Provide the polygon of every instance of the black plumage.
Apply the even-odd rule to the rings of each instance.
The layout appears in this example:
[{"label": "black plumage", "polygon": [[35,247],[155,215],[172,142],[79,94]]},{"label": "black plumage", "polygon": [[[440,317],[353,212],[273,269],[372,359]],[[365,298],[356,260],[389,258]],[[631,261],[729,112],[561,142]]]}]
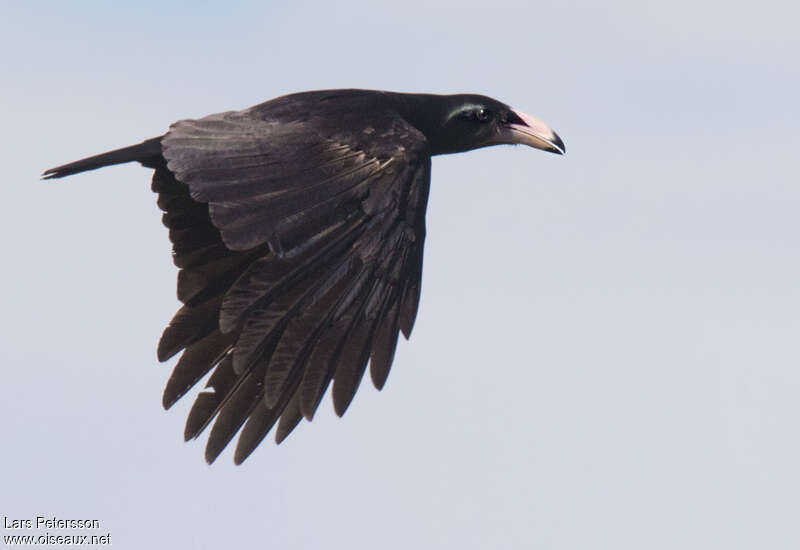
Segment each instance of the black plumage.
[{"label": "black plumage", "polygon": [[155,170],[152,185],[173,245],[173,259],[179,270],[178,297],[183,304],[164,331],[157,349],[160,362],[183,352],[167,384],[162,401],[167,409],[212,369],[206,390],[198,395],[187,420],[185,438],[195,438],[213,422],[205,457],[211,463],[239,431],[235,462],[241,463],[277,423],[276,440],[281,442],[303,418],[310,420],[331,383],[335,412],[342,416],[350,404],[369,365],[372,381],[379,390],[386,382],[400,332],[409,338],[419,305],[431,156],[503,143],[523,143],[555,153],[564,153],[562,140],[541,122],[492,99],[475,95],[440,96],[356,90],[334,90],[287,95],[248,109],[177,122],[161,137],[45,171],[45,178],[57,178],[105,166],[135,161]]}]

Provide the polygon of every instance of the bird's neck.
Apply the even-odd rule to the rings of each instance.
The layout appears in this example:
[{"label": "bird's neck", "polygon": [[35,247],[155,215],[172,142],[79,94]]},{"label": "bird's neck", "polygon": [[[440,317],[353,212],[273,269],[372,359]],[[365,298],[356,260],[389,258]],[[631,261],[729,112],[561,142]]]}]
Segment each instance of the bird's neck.
[{"label": "bird's neck", "polygon": [[444,96],[429,94],[418,94],[390,93],[396,111],[409,123],[422,133],[427,138],[431,155],[441,154],[449,152],[442,144],[437,143],[436,136],[440,134],[439,130],[443,121],[447,115],[449,105],[443,100]]}]

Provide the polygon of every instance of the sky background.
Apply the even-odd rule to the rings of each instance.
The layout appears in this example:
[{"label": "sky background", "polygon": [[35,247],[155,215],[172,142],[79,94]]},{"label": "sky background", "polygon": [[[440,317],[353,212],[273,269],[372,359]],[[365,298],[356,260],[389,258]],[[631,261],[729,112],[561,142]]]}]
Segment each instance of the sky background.
[{"label": "sky background", "polygon": [[[0,338],[3,374],[0,514],[14,520],[50,516],[99,519],[116,548],[215,548],[326,549],[495,548],[653,550],[800,549],[800,182],[798,176],[800,61],[799,9],[789,1],[555,2],[274,3],[270,2],[2,2],[0,114],[4,173],[0,244],[3,297]],[[489,95],[545,120],[564,138],[569,154],[560,157],[521,147],[498,147],[434,159],[421,306],[413,337],[400,344],[387,386],[379,393],[365,381],[343,420],[335,417],[328,397],[312,423],[304,423],[278,448],[268,439],[242,467],[234,467],[230,448],[210,468],[203,460],[203,442],[182,443],[183,423],[196,391],[164,413],[160,395],[175,360],[163,366],[155,358],[156,340],[178,306],[169,241],[149,186],[150,172],[134,164],[53,182],[37,180],[43,169],[162,134],[173,121],[252,105],[289,92],[339,87]],[[45,533],[2,529],[2,535]]]}]

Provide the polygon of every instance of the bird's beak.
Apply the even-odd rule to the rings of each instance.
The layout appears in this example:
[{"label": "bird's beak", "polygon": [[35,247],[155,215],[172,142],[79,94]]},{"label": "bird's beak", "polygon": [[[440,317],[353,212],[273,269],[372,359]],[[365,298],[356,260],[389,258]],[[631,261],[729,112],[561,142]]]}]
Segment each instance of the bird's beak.
[{"label": "bird's beak", "polygon": [[519,111],[510,111],[513,115],[511,120],[505,124],[505,129],[503,138],[506,143],[517,144],[522,144],[546,151],[558,154],[564,154],[566,151],[564,143],[561,139],[552,129],[539,119]]}]

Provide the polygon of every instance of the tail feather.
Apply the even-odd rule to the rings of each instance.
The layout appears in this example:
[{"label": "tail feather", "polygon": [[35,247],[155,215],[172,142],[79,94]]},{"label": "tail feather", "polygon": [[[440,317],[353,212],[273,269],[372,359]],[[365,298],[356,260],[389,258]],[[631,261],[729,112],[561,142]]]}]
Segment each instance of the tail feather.
[{"label": "tail feather", "polygon": [[139,144],[115,150],[46,170],[42,175],[43,179],[61,178],[66,176],[107,166],[137,161],[147,166],[162,157],[161,140],[163,136],[144,141]]}]

